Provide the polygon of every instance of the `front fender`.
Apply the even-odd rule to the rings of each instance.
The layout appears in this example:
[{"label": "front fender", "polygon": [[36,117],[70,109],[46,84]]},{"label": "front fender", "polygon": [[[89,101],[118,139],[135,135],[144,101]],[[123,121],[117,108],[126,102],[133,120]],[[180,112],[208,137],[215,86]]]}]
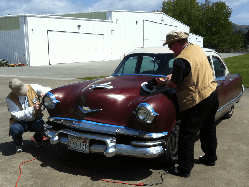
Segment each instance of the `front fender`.
[{"label": "front fender", "polygon": [[[127,126],[132,128],[149,132],[157,133],[160,132],[170,132],[175,124],[177,119],[177,108],[174,103],[175,101],[170,98],[170,95],[166,93],[156,93],[156,94],[148,96],[143,97],[136,101],[132,103],[127,107],[126,112],[124,116],[124,121],[127,125]],[[155,112],[159,114],[154,119],[151,123],[143,123],[138,120],[133,112],[140,103],[147,103],[152,106]]]}]

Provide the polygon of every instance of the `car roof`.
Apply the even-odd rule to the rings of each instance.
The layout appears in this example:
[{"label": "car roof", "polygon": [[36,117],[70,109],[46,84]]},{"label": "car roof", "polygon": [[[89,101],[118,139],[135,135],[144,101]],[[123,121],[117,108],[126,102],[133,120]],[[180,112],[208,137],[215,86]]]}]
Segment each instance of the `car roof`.
[{"label": "car roof", "polygon": [[206,52],[212,52],[217,53],[215,50],[207,48],[201,48],[205,51],[204,52],[208,53]]},{"label": "car roof", "polygon": [[145,53],[160,54],[169,53],[173,53],[173,51],[172,51],[167,47],[150,47],[146,48],[140,48],[136,49],[129,54],[140,53]]},{"label": "car roof", "polygon": [[[144,53],[160,54],[169,53],[173,53],[173,51],[172,51],[166,46],[159,46],[161,47],[156,47],[140,48],[136,49],[129,54]],[[202,48],[206,54],[212,52],[210,53],[214,52],[212,53],[218,53],[212,49],[206,48]]]}]

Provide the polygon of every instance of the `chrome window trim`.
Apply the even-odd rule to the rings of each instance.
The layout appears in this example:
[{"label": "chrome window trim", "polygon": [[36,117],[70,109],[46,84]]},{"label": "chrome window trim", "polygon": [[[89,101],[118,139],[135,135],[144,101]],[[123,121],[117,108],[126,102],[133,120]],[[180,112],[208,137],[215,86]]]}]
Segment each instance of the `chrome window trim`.
[{"label": "chrome window trim", "polygon": [[214,57],[219,60],[224,67],[225,69],[225,75],[223,76],[227,76],[229,73],[229,71],[226,64],[222,58],[221,59],[220,55],[218,55],[215,53],[211,54],[210,55],[211,59],[210,57],[212,64],[213,70],[215,77],[216,78],[214,66],[213,61],[213,57]]},{"label": "chrome window trim", "polygon": [[144,131],[134,129],[122,126],[113,125],[109,124],[105,124],[91,121],[83,120],[78,120],[69,118],[51,117],[51,115],[48,119],[49,123],[50,122],[60,123],[68,127],[70,127],[75,129],[88,131],[95,132],[110,134],[115,135],[124,135],[133,136],[141,138],[152,139],[163,138],[167,136],[168,134],[168,132],[155,133],[151,133]]},{"label": "chrome window trim", "polygon": [[207,57],[208,60],[212,69],[213,73],[213,77],[215,77],[215,72],[213,63],[212,58],[212,54],[210,54],[206,53]]}]

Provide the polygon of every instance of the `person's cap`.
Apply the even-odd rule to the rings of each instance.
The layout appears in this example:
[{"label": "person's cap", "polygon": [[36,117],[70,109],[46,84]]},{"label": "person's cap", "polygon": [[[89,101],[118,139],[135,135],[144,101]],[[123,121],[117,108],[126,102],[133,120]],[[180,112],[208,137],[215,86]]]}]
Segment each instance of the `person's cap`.
[{"label": "person's cap", "polygon": [[28,90],[28,86],[21,81],[17,78],[12,79],[9,83],[9,88],[13,91],[19,94],[20,95],[24,95],[26,94]]},{"label": "person's cap", "polygon": [[164,47],[167,43],[169,45],[170,43],[180,40],[185,39],[189,37],[189,33],[181,31],[182,30],[174,30],[170,32],[166,35],[166,40],[163,44]]}]

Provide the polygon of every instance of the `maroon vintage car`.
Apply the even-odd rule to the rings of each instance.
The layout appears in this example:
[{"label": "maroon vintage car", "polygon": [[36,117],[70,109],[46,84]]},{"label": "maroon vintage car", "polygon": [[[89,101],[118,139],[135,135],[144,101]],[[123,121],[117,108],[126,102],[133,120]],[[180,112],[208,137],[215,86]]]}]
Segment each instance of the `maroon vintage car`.
[{"label": "maroon vintage car", "polygon": [[[159,87],[146,91],[142,88],[146,82],[156,77],[164,77],[172,72],[174,56],[172,52],[166,47],[159,48],[148,48],[136,50],[124,58],[111,76],[101,79],[89,81],[85,81],[60,87],[52,90],[43,98],[43,102],[49,113],[49,117],[45,129],[45,133],[52,144],[62,143],[67,145],[69,150],[70,149],[84,153],[102,153],[109,158],[116,155],[123,155],[147,158],[152,158],[159,157],[166,161],[177,159],[179,124],[179,113],[175,90],[167,87]],[[218,85],[217,90],[219,97],[220,105],[215,119],[222,117],[230,118],[233,113],[235,103],[239,101],[243,93],[244,88],[240,74],[230,74],[225,63],[219,55],[215,51],[208,49],[204,49],[213,71]]]}]

